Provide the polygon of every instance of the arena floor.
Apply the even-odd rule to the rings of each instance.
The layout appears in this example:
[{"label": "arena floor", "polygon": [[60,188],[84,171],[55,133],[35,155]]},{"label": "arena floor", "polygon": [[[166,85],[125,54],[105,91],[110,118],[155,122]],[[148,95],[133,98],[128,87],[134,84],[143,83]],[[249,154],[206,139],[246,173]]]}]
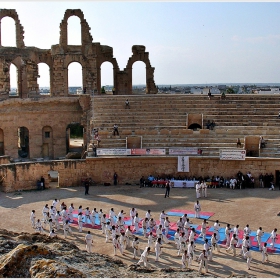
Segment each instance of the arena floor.
[{"label": "arena floor", "polygon": [[[170,198],[164,198],[165,189],[159,188],[141,188],[135,185],[123,185],[119,186],[91,186],[89,191],[90,195],[84,196],[84,187],[59,188],[49,189],[42,191],[28,191],[12,193],[0,193],[0,209],[1,213],[0,228],[19,232],[23,231],[33,233],[29,217],[32,209],[36,210],[36,218],[42,218],[42,208],[47,202],[50,206],[55,197],[68,206],[73,203],[76,210],[80,204],[85,209],[86,207],[102,209],[105,214],[113,207],[117,215],[122,208],[128,217],[130,208],[134,207],[138,210],[140,219],[144,217],[147,210],[150,209],[153,217],[158,221],[161,210],[167,212],[171,209],[193,210],[196,198],[194,189],[171,188]],[[208,198],[200,198],[202,211],[215,213],[208,221],[211,227],[218,218],[222,228],[229,222],[233,227],[238,223],[242,230],[248,222],[251,229],[255,231],[261,226],[265,232],[270,232],[276,227],[280,232],[280,217],[276,215],[280,210],[280,190],[270,191],[266,189],[255,189],[235,190],[219,189],[208,189]],[[253,258],[251,266],[251,270],[247,270],[246,261],[239,256],[234,257],[222,248],[220,253],[213,252],[213,261],[209,263],[209,273],[214,276],[221,277],[228,277],[233,274],[246,277],[271,278],[280,277],[280,255],[269,255],[269,263],[261,264],[261,252],[252,252]],[[164,245],[160,261],[156,264],[154,252],[150,256],[150,264],[155,267],[162,268],[166,267],[181,268],[181,257],[177,257],[177,251],[173,243]],[[105,243],[105,237],[100,230],[91,230],[94,237],[94,251],[113,256],[113,248],[112,243]],[[77,227],[73,227],[74,235],[69,237],[69,240],[75,242],[81,249],[85,250],[84,236],[88,229],[84,228],[83,233],[78,232]],[[139,260],[132,259],[132,249],[126,251],[125,257],[118,254],[116,257],[128,264],[135,263]],[[141,236],[140,241],[141,252],[146,246],[148,241]],[[203,220],[191,219],[194,224],[200,225]],[[194,261],[191,268],[198,270],[198,263]],[[171,222],[176,222],[179,218],[170,216]],[[197,254],[201,251],[202,245],[197,244]],[[63,237],[63,231],[59,230],[59,236]]]}]

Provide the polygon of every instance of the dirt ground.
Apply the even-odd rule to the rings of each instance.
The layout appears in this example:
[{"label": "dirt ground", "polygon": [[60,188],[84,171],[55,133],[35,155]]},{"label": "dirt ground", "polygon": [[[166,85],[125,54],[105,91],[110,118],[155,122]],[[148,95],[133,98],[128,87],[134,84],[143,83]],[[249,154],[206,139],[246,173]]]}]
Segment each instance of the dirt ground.
[{"label": "dirt ground", "polygon": [[[80,186],[71,188],[54,188],[41,191],[28,191],[13,193],[0,193],[0,228],[19,232],[23,231],[33,233],[29,217],[32,209],[36,210],[36,218],[42,218],[42,208],[46,203],[51,204],[54,198],[64,201],[68,207],[73,202],[76,210],[80,206],[101,209],[107,214],[112,206],[117,214],[122,208],[128,217],[130,208],[134,207],[138,210],[140,219],[144,217],[147,210],[150,209],[154,218],[158,221],[161,210],[167,212],[171,209],[177,209],[192,210],[196,200],[195,189],[171,188],[170,198],[164,198],[164,188],[140,188],[136,185],[121,185],[119,186],[91,186],[89,191],[90,195],[84,196],[84,188]],[[234,190],[217,188],[219,189],[208,189],[208,198],[201,198],[200,203],[203,211],[216,213],[208,221],[211,227],[218,218],[223,228],[229,222],[232,226],[239,224],[242,230],[248,222],[251,229],[255,231],[261,226],[265,232],[270,232],[276,227],[280,231],[280,217],[276,215],[280,210],[280,190],[270,191],[266,189],[256,189]],[[244,275],[244,277],[271,278],[280,277],[280,255],[269,255],[269,263],[261,264],[261,252],[252,252],[253,257],[251,270],[247,270],[246,261],[239,256],[234,257],[222,248],[220,253],[213,252],[213,261],[209,263],[209,270],[213,276],[222,277],[228,277],[233,274]],[[181,268],[181,257],[177,257],[177,251],[173,243],[164,245],[160,261],[156,264],[154,252],[150,256],[150,262],[154,267],[163,268],[173,267]],[[113,250],[112,243],[105,243],[105,237],[100,230],[91,230],[94,237],[94,251],[113,256]],[[83,233],[79,233],[75,226],[74,235],[68,238],[81,248],[85,250],[84,237],[88,229],[84,228]],[[131,249],[123,256],[119,255],[115,256],[128,264],[135,263],[139,260],[132,260],[132,251]],[[145,248],[148,240],[140,236],[141,252]],[[198,270],[198,263],[194,261],[192,266],[193,270]],[[191,219],[194,224],[201,224],[202,220]],[[179,217],[170,217],[171,222],[176,222]],[[202,249],[202,245],[197,245],[197,255]],[[58,234],[63,238],[63,233],[61,229]]]}]

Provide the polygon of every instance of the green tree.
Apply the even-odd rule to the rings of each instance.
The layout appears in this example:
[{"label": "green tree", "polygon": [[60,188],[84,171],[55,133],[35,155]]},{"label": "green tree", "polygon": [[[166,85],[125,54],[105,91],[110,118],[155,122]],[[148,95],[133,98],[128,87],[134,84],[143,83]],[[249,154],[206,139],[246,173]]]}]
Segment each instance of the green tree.
[{"label": "green tree", "polygon": [[226,93],[230,94],[234,94],[235,93],[233,89],[231,88],[227,88]]}]

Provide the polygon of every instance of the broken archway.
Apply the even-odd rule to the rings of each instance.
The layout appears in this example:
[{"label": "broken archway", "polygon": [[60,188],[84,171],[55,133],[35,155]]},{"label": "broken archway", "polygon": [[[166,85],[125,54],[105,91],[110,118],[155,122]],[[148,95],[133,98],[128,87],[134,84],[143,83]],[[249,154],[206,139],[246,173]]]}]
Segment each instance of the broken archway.
[{"label": "broken archway", "polygon": [[29,156],[29,130],[25,127],[19,127],[18,130],[18,153],[19,157],[24,158],[28,158]]},{"label": "broken archway", "polygon": [[67,126],[66,131],[66,154],[72,158],[81,158],[82,154],[84,150],[84,127],[79,123],[72,123]]}]

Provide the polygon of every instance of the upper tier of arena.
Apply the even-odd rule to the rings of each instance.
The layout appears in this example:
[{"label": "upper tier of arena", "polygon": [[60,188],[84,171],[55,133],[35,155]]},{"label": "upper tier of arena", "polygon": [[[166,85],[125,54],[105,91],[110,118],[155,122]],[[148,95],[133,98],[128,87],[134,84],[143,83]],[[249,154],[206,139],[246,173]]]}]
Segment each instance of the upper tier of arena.
[{"label": "upper tier of arena", "polygon": [[[225,100],[220,100],[220,96],[213,96],[210,101],[206,95],[189,95],[183,94],[179,95],[156,94],[158,95],[143,95],[115,96],[109,95],[97,96],[93,97],[93,107],[92,128],[98,129],[101,140],[100,147],[105,148],[127,148],[127,138],[142,137],[142,148],[195,147],[202,150],[204,156],[219,156],[219,148],[237,148],[236,142],[239,137],[243,146],[248,152],[252,151],[252,155],[263,157],[279,157],[279,137],[280,119],[278,119],[279,106],[279,95],[239,94],[227,95]],[[207,120],[214,121],[216,125],[213,130],[206,129]],[[113,124],[119,125],[119,136],[112,136]],[[261,150],[260,146],[260,135],[266,140],[266,147]],[[130,103],[130,109],[125,109],[125,101],[127,97]],[[257,139],[258,147],[254,146]]]}]

